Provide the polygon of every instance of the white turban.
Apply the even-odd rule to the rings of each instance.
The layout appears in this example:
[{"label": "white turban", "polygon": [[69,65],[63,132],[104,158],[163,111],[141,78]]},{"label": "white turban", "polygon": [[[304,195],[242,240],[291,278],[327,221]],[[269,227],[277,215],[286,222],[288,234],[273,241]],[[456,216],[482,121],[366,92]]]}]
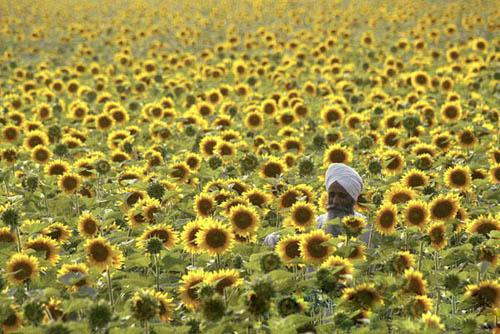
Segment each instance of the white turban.
[{"label": "white turban", "polygon": [[355,201],[357,200],[363,188],[363,183],[361,178],[359,174],[352,168],[342,163],[332,163],[328,168],[325,175],[325,183],[327,192],[332,184],[336,181],[344,188]]}]

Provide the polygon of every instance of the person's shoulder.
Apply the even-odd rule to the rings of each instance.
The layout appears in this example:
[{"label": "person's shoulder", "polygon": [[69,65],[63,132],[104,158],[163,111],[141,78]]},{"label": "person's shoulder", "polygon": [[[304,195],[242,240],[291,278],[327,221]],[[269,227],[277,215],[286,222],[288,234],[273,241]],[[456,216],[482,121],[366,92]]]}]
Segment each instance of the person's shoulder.
[{"label": "person's shoulder", "polygon": [[325,214],[322,214],[318,216],[317,215],[316,221],[317,223],[321,223],[325,221],[327,217],[327,213],[323,213]]}]

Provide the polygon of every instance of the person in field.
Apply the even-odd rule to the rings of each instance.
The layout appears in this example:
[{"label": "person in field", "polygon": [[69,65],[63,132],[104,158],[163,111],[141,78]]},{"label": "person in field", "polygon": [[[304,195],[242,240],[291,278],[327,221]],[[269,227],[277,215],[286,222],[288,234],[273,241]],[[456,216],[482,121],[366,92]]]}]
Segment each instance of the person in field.
[{"label": "person in field", "polygon": [[[328,224],[332,219],[350,216],[360,217],[366,220],[365,216],[354,210],[354,206],[363,189],[363,181],[359,174],[352,168],[342,163],[332,163],[328,168],[325,175],[325,186],[328,193],[328,197],[327,212],[322,214],[316,218],[317,227],[334,236],[337,236],[343,233],[339,225]],[[267,235],[264,239],[264,244],[270,246],[274,247],[279,240],[280,236],[279,232],[274,232]],[[369,231],[360,236],[360,239],[367,243],[369,239]]]}]

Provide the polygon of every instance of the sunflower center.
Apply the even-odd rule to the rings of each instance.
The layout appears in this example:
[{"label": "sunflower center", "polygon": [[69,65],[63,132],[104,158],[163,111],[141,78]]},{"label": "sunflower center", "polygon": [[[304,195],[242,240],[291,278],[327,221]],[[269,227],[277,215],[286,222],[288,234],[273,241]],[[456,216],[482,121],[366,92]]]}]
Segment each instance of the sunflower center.
[{"label": "sunflower center", "polygon": [[252,217],[249,213],[245,212],[238,212],[235,216],[234,221],[236,226],[241,229],[245,229],[251,226],[253,221]]},{"label": "sunflower center", "polygon": [[298,241],[292,241],[294,242],[290,242],[286,245],[285,250],[286,255],[290,258],[295,258],[299,256],[300,256],[300,252],[299,243]]},{"label": "sunflower center", "polygon": [[399,192],[395,194],[394,194],[392,198],[392,203],[395,204],[404,203],[410,200],[411,198],[407,193],[403,192]]},{"label": "sunflower center", "polygon": [[107,260],[110,254],[110,253],[108,249],[105,245],[101,244],[97,243],[99,244],[94,244],[91,249],[90,252],[94,260],[98,262],[103,262]]},{"label": "sunflower center", "polygon": [[210,248],[218,248],[223,247],[226,243],[227,238],[223,231],[218,230],[218,229],[207,231],[206,240],[207,243]]},{"label": "sunflower center", "polygon": [[155,230],[150,233],[148,238],[158,237],[163,243],[166,243],[169,239],[170,235],[169,235],[168,231],[164,230]]},{"label": "sunflower center", "polygon": [[340,163],[344,162],[346,157],[345,153],[341,150],[332,150],[334,151],[330,152],[329,157],[330,162],[335,163]]},{"label": "sunflower center", "polygon": [[455,186],[462,186],[466,184],[466,175],[461,171],[453,171],[455,172],[451,173],[451,180]]},{"label": "sunflower center", "polygon": [[63,187],[67,190],[72,190],[76,188],[77,184],[77,182],[75,178],[71,177],[65,177],[63,181]]},{"label": "sunflower center", "polygon": [[381,214],[380,218],[380,222],[381,226],[385,228],[389,228],[393,226],[394,222],[394,213],[391,211],[385,211]]},{"label": "sunflower center", "polygon": [[282,169],[280,165],[272,162],[267,164],[266,165],[264,168],[264,175],[267,177],[275,177],[279,176],[282,172]]},{"label": "sunflower center", "polygon": [[301,225],[302,225],[310,221],[312,214],[308,208],[299,208],[294,214],[295,221]]},{"label": "sunflower center", "polygon": [[229,277],[227,277],[222,279],[216,284],[215,289],[219,294],[223,294],[224,288],[231,286],[233,284],[233,280]]},{"label": "sunflower center", "polygon": [[448,201],[439,201],[433,208],[433,214],[436,218],[440,219],[448,217],[452,213],[453,209],[453,205]]},{"label": "sunflower center", "polygon": [[95,233],[97,229],[96,223],[92,220],[85,220],[83,224],[83,229],[86,233],[91,234],[91,235]]},{"label": "sunflower center", "polygon": [[409,178],[408,183],[410,187],[416,187],[423,186],[425,183],[424,179],[421,176],[417,175],[413,175]]},{"label": "sunflower center", "polygon": [[418,225],[422,223],[425,217],[425,215],[423,211],[419,208],[411,208],[409,214],[409,222],[413,225]]},{"label": "sunflower center", "polygon": [[313,239],[308,243],[307,248],[308,252],[312,257],[317,258],[322,258],[326,256],[328,251],[327,247],[322,245],[321,244],[326,240],[320,239]]},{"label": "sunflower center", "polygon": [[19,262],[14,265],[13,268],[13,272],[17,272],[14,275],[15,279],[20,281],[24,280],[29,277],[30,277],[33,272],[33,269],[31,264],[23,261],[24,262]]},{"label": "sunflower center", "polygon": [[34,250],[38,252],[44,252],[45,254],[45,259],[47,259],[49,258],[51,254],[51,250],[49,246],[47,244],[39,242],[38,242],[30,245],[29,248]]},{"label": "sunflower center", "polygon": [[49,175],[60,175],[64,174],[65,171],[66,173],[66,169],[61,165],[54,165],[50,167]]}]

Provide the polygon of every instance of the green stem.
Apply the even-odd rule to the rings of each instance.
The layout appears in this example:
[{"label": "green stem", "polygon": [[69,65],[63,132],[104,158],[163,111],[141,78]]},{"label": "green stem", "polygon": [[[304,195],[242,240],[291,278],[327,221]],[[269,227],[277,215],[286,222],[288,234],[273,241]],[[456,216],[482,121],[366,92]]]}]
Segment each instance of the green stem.
[{"label": "green stem", "polygon": [[109,267],[108,265],[107,272],[108,289],[109,295],[109,300],[111,308],[113,309],[114,299],[113,300],[112,284],[110,272]]},{"label": "green stem", "polygon": [[155,265],[155,271],[156,289],[158,291],[160,291],[160,272],[159,267],[158,256],[157,254],[153,254],[154,261]]},{"label": "green stem", "polygon": [[419,257],[418,260],[418,266],[417,268],[419,272],[421,269],[422,258],[423,256],[424,241],[422,240],[420,243]]},{"label": "green stem", "polygon": [[436,250],[434,253],[434,266],[435,272],[437,272],[439,267],[439,258],[438,253]]},{"label": "green stem", "polygon": [[20,235],[19,228],[17,225],[15,228],[17,243],[17,249],[20,254],[22,248],[21,245],[21,240]]},{"label": "green stem", "polygon": [[371,247],[373,235],[374,228],[373,230],[373,224],[371,224],[370,227],[370,231],[369,235],[368,244],[367,248],[370,249]]},{"label": "green stem", "polygon": [[78,194],[75,193],[75,201],[77,216],[80,216],[80,208],[79,203]]}]

